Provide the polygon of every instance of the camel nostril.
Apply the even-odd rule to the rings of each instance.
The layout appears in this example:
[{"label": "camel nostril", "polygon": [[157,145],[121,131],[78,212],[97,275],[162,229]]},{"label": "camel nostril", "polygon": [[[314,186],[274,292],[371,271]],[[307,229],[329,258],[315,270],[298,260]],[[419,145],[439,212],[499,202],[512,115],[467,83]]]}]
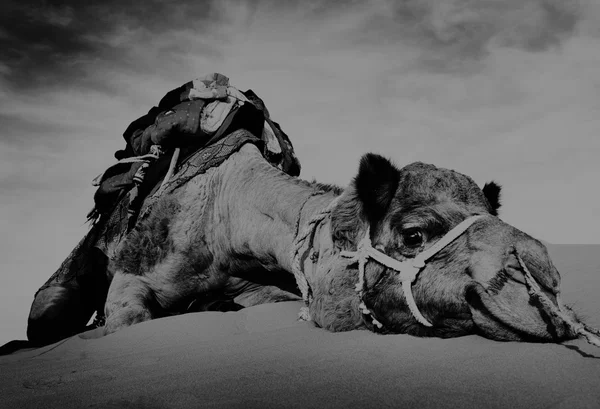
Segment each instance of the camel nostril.
[{"label": "camel nostril", "polygon": [[526,283],[524,275],[521,269],[519,268],[515,268],[512,266],[505,266],[505,271],[509,276],[511,279],[524,285],[526,285]]},{"label": "camel nostril", "polygon": [[520,264],[513,250],[508,253],[506,262],[504,264],[504,270],[508,275],[512,279],[522,284],[526,285],[525,277]]}]

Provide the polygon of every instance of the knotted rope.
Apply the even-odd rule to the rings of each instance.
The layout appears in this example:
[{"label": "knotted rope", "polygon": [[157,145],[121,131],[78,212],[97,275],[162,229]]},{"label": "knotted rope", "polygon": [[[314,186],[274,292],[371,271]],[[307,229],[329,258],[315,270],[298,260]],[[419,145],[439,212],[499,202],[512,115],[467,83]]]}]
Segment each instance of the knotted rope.
[{"label": "knotted rope", "polygon": [[[318,226],[332,211],[336,206],[340,197],[336,197],[326,208],[311,218],[302,231],[296,238],[294,242],[291,255],[292,263],[292,271],[295,277],[298,287],[301,292],[304,305],[301,309],[299,315],[299,319],[307,321],[311,321],[309,307],[311,296],[310,286],[301,266],[300,255],[301,250],[308,238],[312,236]],[[302,210],[310,198],[325,193],[322,190],[311,194],[305,201],[301,207],[297,225],[299,226],[300,220],[302,216]]]},{"label": "knotted rope", "polygon": [[588,343],[600,348],[600,331],[572,319],[566,312],[567,307],[563,305],[558,295],[557,298],[558,307],[554,304],[542,290],[537,282],[517,252],[514,247],[512,251],[516,257],[523,272],[530,297],[538,300],[546,312],[560,321],[567,325],[570,330],[580,338],[584,338]]}]

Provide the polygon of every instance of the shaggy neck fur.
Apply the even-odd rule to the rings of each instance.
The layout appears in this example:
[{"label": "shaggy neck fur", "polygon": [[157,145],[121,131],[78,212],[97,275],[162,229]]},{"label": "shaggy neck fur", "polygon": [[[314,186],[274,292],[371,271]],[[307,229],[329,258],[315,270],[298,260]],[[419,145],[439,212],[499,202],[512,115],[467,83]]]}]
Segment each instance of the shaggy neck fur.
[{"label": "shaggy neck fur", "polygon": [[[257,261],[265,270],[282,270],[291,271],[292,262],[291,255],[294,241],[298,233],[313,215],[325,208],[337,195],[334,191],[324,191],[322,185],[312,185],[307,182],[293,178],[268,165],[255,149],[243,148],[238,155],[233,156],[223,170],[227,177],[223,179],[218,193],[219,197],[215,204],[214,217],[224,226],[236,226],[236,231],[229,231],[224,229],[213,236],[214,242],[221,246],[232,260],[237,260],[232,267],[236,267],[239,263],[244,264],[243,268],[247,270],[247,262],[251,258]],[[264,186],[269,186],[269,195],[264,194]],[[247,204],[239,203],[241,199]]]}]

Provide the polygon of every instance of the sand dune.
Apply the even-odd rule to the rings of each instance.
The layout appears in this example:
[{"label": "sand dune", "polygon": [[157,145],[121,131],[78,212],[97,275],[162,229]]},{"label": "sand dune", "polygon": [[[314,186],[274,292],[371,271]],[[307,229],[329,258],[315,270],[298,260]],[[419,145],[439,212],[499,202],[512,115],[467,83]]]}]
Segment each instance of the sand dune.
[{"label": "sand dune", "polygon": [[[100,337],[98,332],[91,331],[43,348],[23,351],[0,358],[0,408],[304,408],[355,407],[378,408],[392,407],[449,408],[600,408],[600,350],[578,340],[561,345],[495,342],[476,336],[446,340],[417,338],[404,335],[379,335],[364,331],[330,333],[295,319],[300,303],[289,302],[252,307],[238,312],[218,313],[199,313],[156,320],[131,327],[109,336]],[[550,246],[550,253],[562,275],[564,298],[586,317],[589,324],[600,328],[600,246]]]}]

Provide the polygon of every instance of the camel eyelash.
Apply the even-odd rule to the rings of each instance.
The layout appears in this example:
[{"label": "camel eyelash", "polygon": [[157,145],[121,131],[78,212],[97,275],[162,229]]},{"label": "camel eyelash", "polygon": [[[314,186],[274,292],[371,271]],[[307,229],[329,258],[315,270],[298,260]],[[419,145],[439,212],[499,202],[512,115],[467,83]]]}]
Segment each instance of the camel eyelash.
[{"label": "camel eyelash", "polygon": [[436,218],[430,217],[424,220],[420,220],[419,223],[405,223],[401,225],[399,229],[399,233],[401,234],[407,231],[413,230],[417,230],[421,231],[426,238],[429,239],[445,234],[448,229],[444,227],[447,225]]}]

